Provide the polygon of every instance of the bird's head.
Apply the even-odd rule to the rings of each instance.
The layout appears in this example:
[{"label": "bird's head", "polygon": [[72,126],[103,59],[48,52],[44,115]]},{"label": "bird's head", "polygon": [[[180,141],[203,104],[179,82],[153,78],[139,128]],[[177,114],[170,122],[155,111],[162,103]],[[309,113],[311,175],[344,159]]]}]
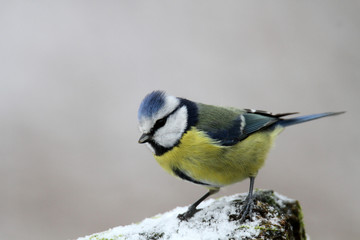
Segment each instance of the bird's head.
[{"label": "bird's head", "polygon": [[146,143],[154,153],[158,155],[177,145],[188,126],[188,108],[183,99],[168,95],[162,91],[153,91],[144,98],[138,110],[138,116],[139,128],[142,134],[139,140],[139,143]]}]

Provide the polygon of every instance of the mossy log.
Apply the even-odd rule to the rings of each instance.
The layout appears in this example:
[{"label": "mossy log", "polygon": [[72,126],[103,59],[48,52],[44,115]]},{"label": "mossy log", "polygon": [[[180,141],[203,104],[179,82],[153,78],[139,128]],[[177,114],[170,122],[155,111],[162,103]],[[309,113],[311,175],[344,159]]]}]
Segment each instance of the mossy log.
[{"label": "mossy log", "polygon": [[255,203],[252,216],[247,218],[244,223],[239,223],[240,215],[240,210],[247,194],[238,194],[217,199],[211,199],[204,202],[199,206],[202,210],[196,213],[195,216],[187,221],[180,221],[177,217],[178,214],[186,211],[186,207],[179,207],[169,212],[141,221],[140,223],[117,227],[107,231],[80,238],[77,240],[127,240],[140,239],[149,240],[172,239],[276,239],[305,240],[306,236],[303,221],[303,217],[300,205],[298,201],[287,198],[270,190],[257,190],[255,194]]}]

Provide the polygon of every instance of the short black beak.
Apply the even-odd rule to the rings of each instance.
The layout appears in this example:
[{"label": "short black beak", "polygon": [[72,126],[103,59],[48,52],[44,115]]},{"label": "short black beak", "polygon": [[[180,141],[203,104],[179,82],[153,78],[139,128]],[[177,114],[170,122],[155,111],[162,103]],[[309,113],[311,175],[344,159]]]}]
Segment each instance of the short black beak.
[{"label": "short black beak", "polygon": [[138,141],[138,143],[142,144],[148,142],[151,138],[152,137],[148,134],[144,133],[145,134],[142,134]]}]

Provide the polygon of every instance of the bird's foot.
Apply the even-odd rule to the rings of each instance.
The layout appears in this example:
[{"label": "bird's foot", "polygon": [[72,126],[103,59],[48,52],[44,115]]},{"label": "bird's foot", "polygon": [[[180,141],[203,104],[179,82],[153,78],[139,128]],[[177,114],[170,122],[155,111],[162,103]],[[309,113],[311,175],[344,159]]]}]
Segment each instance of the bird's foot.
[{"label": "bird's foot", "polygon": [[242,208],[240,213],[241,217],[240,219],[240,223],[242,223],[244,222],[246,217],[249,216],[251,220],[252,216],[252,212],[254,204],[254,195],[250,195],[250,193],[245,200]]},{"label": "bird's foot", "polygon": [[194,214],[198,212],[199,211],[201,210],[197,209],[195,208],[197,207],[189,207],[189,208],[185,213],[181,214],[180,214],[176,217],[181,221],[187,221],[194,216]]}]

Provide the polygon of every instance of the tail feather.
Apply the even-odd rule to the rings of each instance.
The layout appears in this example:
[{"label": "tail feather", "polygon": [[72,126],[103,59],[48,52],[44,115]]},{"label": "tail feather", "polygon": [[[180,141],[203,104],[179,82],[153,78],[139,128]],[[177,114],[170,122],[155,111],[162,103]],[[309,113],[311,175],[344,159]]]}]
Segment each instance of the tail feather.
[{"label": "tail feather", "polygon": [[288,119],[281,119],[278,123],[280,126],[285,127],[301,123],[313,120],[320,118],[331,116],[333,116],[345,113],[345,111],[341,111],[343,112],[328,112],[324,113],[316,114],[309,115],[296,117]]}]

